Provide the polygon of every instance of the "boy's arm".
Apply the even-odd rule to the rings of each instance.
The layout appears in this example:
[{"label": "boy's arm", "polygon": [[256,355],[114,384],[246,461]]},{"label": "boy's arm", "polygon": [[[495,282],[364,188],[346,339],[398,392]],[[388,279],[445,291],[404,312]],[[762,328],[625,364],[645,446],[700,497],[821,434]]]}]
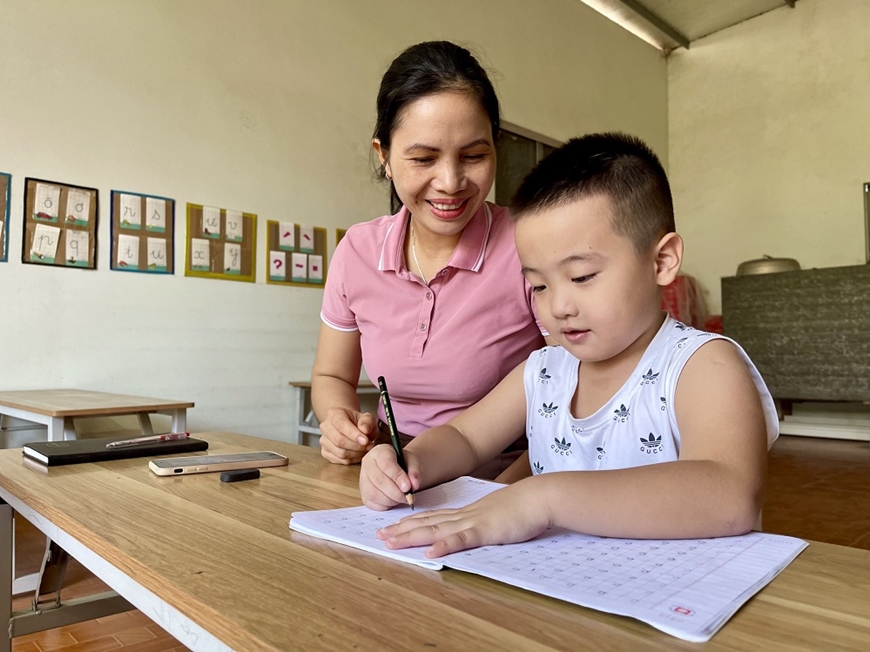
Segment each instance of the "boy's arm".
[{"label": "boy's arm", "polygon": [[700,348],[687,362],[677,386],[675,408],[681,435],[681,453],[679,461],[618,470],[551,473],[526,478],[461,510],[435,512],[406,519],[378,534],[390,548],[434,544],[428,556],[438,556],[465,548],[530,539],[548,526],[558,526],[596,535],[633,538],[691,538],[740,534],[750,531],[761,508],[766,472],[767,444],[765,420],[758,392],[738,351],[725,340],[714,340]]},{"label": "boy's arm", "polygon": [[525,392],[523,382],[524,361],[482,399],[443,426],[427,429],[405,447],[404,454],[409,470],[409,479],[400,469],[394,455],[384,447],[377,447],[363,459],[360,482],[360,489],[364,503],[371,508],[384,509],[394,504],[404,504],[404,496],[398,484],[408,478],[414,490],[430,487],[472,472],[494,457],[525,432]]}]

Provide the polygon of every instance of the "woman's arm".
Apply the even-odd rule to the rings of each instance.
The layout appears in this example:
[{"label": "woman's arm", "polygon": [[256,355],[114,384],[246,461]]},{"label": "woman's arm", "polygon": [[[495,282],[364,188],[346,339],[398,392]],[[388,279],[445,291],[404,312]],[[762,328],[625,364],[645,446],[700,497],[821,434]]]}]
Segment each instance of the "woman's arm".
[{"label": "woman's arm", "polygon": [[322,434],[320,442],[323,457],[333,463],[344,464],[358,463],[369,449],[377,431],[377,423],[375,415],[360,412],[359,398],[356,391],[361,367],[360,335],[358,331],[342,332],[321,323],[315,362],[312,374],[312,406],[320,424]]}]

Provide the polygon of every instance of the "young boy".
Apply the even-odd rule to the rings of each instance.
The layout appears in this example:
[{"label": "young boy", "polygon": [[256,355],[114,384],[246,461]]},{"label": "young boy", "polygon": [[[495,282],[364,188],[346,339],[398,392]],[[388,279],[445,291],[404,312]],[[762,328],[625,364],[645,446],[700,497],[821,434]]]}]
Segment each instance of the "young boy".
[{"label": "young boy", "polygon": [[675,230],[668,178],[653,152],[636,138],[610,133],[574,139],[545,158],[526,178],[515,197],[516,243],[525,276],[534,288],[539,318],[558,344],[533,353],[486,397],[447,424],[421,433],[404,451],[409,474],[401,471],[390,446],[376,447],[363,459],[359,489],[367,507],[383,510],[405,502],[404,492],[429,487],[473,471],[525,432],[533,474],[462,509],[434,511],[411,516],[377,532],[389,548],[427,545],[430,558],[472,547],[528,540],[553,525],[595,535],[634,538],[687,538],[734,535],[749,532],[759,515],[764,493],[767,450],[779,434],[774,403],[754,365],[738,345],[727,338],[691,329],[661,313],[661,288],[673,281],[680,268],[684,244]]}]

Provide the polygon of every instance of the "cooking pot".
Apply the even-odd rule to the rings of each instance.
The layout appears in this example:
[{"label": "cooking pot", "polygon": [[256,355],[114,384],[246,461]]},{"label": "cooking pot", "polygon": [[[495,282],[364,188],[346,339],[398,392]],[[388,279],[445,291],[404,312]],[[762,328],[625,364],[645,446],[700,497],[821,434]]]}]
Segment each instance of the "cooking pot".
[{"label": "cooking pot", "polygon": [[790,258],[778,258],[764,255],[763,258],[743,262],[738,266],[736,274],[738,276],[745,275],[773,273],[791,271],[797,271],[801,269],[797,260]]}]

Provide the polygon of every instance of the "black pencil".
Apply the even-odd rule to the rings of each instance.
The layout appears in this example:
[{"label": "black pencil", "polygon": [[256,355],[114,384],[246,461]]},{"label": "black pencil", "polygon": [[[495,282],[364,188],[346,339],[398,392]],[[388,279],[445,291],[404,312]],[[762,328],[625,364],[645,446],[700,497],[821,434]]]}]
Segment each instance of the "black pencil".
[{"label": "black pencil", "polygon": [[[384,376],[379,376],[378,382],[380,393],[383,403],[392,444],[395,451],[398,464],[407,475],[408,471],[397,429],[393,412]],[[405,494],[407,503],[413,510],[415,506],[413,491],[410,491]]]}]

